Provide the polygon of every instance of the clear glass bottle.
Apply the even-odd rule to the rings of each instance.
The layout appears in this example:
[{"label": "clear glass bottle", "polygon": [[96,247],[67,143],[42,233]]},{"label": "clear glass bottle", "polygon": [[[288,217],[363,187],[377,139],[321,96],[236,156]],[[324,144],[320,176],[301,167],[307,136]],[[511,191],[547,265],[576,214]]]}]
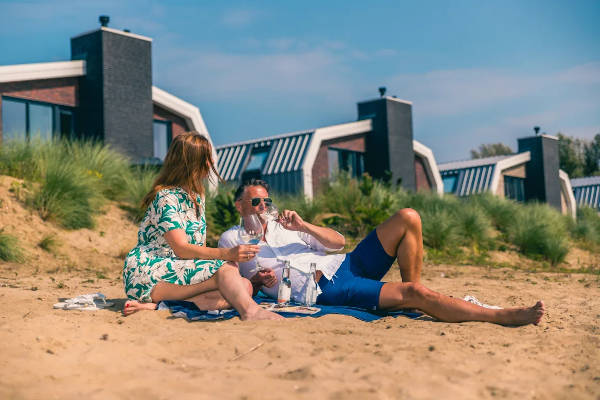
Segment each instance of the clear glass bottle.
[{"label": "clear glass bottle", "polygon": [[282,305],[289,303],[291,295],[290,267],[290,263],[286,259],[282,273],[282,277],[281,281],[279,285],[278,294],[278,304]]},{"label": "clear glass bottle", "polygon": [[307,282],[304,305],[309,307],[316,304],[316,299],[318,294],[317,290],[316,273],[316,263],[310,263],[310,270]]}]

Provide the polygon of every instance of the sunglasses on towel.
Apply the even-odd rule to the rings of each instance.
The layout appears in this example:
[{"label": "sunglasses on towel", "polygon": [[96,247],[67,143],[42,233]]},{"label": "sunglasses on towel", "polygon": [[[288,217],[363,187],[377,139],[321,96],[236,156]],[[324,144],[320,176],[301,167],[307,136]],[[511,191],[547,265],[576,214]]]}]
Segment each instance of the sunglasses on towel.
[{"label": "sunglasses on towel", "polygon": [[268,206],[272,204],[272,199],[268,197],[264,198],[257,197],[251,199],[251,205],[254,207],[258,206],[262,199],[263,202],[264,200],[265,205]]}]

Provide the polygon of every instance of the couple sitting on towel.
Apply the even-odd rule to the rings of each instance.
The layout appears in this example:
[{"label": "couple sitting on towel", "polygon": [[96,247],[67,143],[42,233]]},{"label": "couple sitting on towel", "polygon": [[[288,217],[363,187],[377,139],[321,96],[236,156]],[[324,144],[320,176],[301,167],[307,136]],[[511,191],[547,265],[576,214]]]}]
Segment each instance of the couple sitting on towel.
[{"label": "couple sitting on towel", "polygon": [[[126,257],[123,274],[126,293],[129,299],[123,311],[125,315],[144,309],[154,309],[157,302],[164,300],[185,300],[193,302],[202,310],[235,308],[243,320],[278,319],[283,317],[258,307],[251,296],[259,291],[276,298],[283,267],[281,259],[288,260],[292,266],[314,262],[317,266],[316,278],[321,292],[317,298],[317,304],[361,307],[368,310],[397,310],[407,308],[418,309],[439,320],[448,322],[483,321],[507,325],[537,324],[543,316],[544,306],[541,300],[531,307],[500,309],[489,309],[430,290],[420,283],[423,252],[420,214],[411,209],[401,209],[390,217],[362,240],[352,252],[345,254],[327,254],[343,249],[345,238],[334,230],[308,223],[294,210],[283,210],[277,221],[268,221],[261,216],[271,201],[268,184],[260,179],[243,182],[235,194],[235,204],[242,217],[255,214],[262,220],[264,236],[257,245],[243,244],[235,226],[222,234],[218,248],[206,247],[205,192],[202,182],[212,173],[218,177],[213,161],[211,145],[205,137],[193,132],[175,137],[169,148],[162,168],[152,188],[143,201],[146,212],[138,231],[138,244]],[[292,300],[302,301],[308,276],[294,268],[291,272]],[[402,282],[380,282],[395,260],[399,263]],[[257,273],[256,260],[263,267]]]}]

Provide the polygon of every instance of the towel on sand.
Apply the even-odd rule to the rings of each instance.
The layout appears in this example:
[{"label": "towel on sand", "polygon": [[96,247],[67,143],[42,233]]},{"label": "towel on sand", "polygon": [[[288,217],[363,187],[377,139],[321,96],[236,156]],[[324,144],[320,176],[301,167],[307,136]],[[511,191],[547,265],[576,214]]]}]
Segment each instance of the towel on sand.
[{"label": "towel on sand", "polygon": [[[364,321],[369,322],[386,317],[396,317],[401,315],[414,319],[422,316],[423,314],[419,312],[407,311],[398,311],[390,312],[369,310],[353,307],[316,305],[319,311],[313,314],[287,312],[272,310],[287,318],[300,317],[308,317],[317,318],[324,315],[331,314],[335,314],[348,315]],[[157,304],[157,310],[169,309],[174,317],[180,318],[184,318],[189,321],[226,320],[240,315],[234,310],[217,310],[205,311],[199,310],[194,303],[185,301],[163,301]],[[273,300],[260,296],[253,298],[257,303],[274,302]]]}]

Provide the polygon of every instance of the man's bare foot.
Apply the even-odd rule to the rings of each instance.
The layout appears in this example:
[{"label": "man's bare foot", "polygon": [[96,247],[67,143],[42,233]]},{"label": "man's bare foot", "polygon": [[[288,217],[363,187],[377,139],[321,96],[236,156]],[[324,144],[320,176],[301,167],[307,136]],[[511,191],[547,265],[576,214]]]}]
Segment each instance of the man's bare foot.
[{"label": "man's bare foot", "polygon": [[123,309],[122,312],[124,316],[127,316],[139,311],[148,310],[156,310],[156,304],[154,303],[141,303],[135,300],[128,300],[125,304]]},{"label": "man's bare foot", "polygon": [[239,318],[245,321],[256,320],[283,320],[284,317],[276,313],[265,310],[258,306]]},{"label": "man's bare foot", "polygon": [[506,321],[499,322],[506,325],[523,325],[532,324],[537,325],[541,320],[545,312],[544,302],[540,300],[535,305],[531,307],[519,308],[508,309],[506,310],[509,314],[506,315]]}]

